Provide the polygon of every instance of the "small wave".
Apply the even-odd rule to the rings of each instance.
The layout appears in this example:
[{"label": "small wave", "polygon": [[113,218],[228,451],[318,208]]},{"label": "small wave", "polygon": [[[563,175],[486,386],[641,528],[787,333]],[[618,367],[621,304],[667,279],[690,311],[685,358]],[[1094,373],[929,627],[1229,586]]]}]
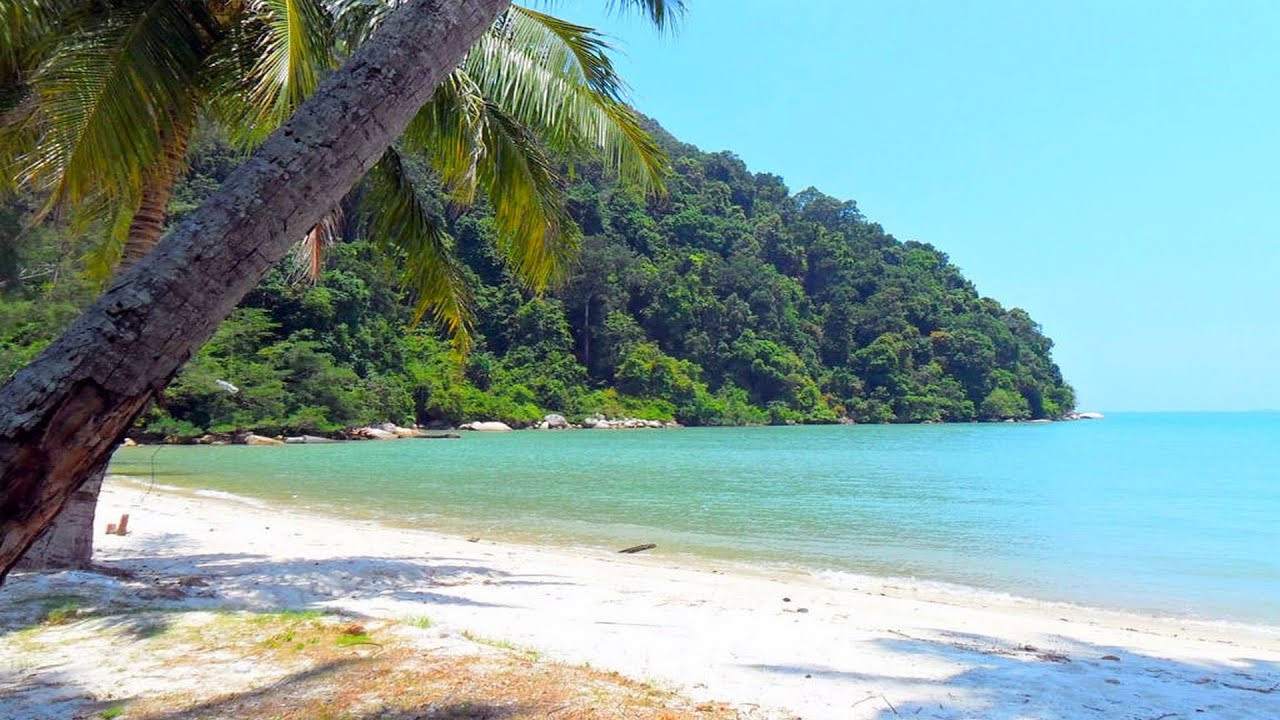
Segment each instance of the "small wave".
[{"label": "small wave", "polygon": [[198,496],[230,501],[245,504],[256,508],[267,509],[271,506],[267,503],[250,497],[216,490],[199,489],[192,492]]},{"label": "small wave", "polygon": [[197,489],[154,482],[148,478],[130,475],[113,473],[107,476],[109,480],[122,481],[150,491],[184,495],[191,495],[240,503],[261,509],[271,509],[271,505],[263,500],[219,490],[207,489]]}]

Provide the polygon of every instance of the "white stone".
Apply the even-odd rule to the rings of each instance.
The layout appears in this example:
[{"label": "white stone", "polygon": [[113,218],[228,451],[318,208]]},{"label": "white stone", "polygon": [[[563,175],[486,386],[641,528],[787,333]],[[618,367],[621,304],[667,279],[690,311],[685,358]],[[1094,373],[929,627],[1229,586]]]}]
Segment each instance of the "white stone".
[{"label": "white stone", "polygon": [[478,421],[467,423],[460,426],[460,429],[466,430],[490,432],[511,431],[511,427],[505,423],[498,421]]}]

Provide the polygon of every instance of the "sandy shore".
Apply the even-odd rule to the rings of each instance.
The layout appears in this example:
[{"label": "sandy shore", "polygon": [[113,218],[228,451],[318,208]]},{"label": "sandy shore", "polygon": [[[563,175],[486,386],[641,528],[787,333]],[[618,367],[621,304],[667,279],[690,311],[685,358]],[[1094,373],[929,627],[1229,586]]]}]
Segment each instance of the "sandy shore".
[{"label": "sandy shore", "polygon": [[[550,658],[619,672],[701,700],[724,701],[753,717],[852,718],[1269,718],[1280,717],[1280,628],[1159,618],[866,580],[830,581],[804,574],[709,565],[696,567],[659,556],[624,556],[592,550],[522,546],[281,511],[255,503],[174,492],[147,491],[145,486],[112,478],[103,490],[99,525],[128,511],[131,535],[97,537],[97,560],[104,566],[133,572],[173,591],[169,600],[197,608],[322,608],[374,619],[428,618],[446,632],[465,632],[533,648]],[[82,574],[55,577],[18,574],[0,592],[2,605],[64,583],[86,583]]]}]

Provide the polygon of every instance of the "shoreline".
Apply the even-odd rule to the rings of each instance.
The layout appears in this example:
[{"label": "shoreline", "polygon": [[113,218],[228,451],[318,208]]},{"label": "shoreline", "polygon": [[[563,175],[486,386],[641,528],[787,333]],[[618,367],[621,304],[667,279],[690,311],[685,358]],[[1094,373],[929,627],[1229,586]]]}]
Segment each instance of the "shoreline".
[{"label": "shoreline", "polygon": [[[1280,639],[1280,617],[1272,624],[1252,620],[1193,613],[1181,613],[1039,597],[946,580],[913,576],[881,575],[844,568],[811,566],[752,558],[732,558],[696,550],[671,550],[659,542],[655,549],[637,557],[673,563],[692,570],[725,572],[767,577],[791,576],[807,579],[835,589],[882,594],[887,596],[961,606],[975,603],[1037,609],[1049,612],[1077,612],[1111,616],[1117,623],[1126,618],[1143,618],[1175,624],[1190,624],[1275,634]],[[109,472],[108,478],[148,493],[160,493],[244,505],[261,510],[304,515],[315,519],[351,521],[396,530],[430,533],[457,540],[475,537],[476,526],[463,518],[435,514],[413,519],[373,511],[345,512],[337,508],[313,506],[216,490],[165,484],[132,475]],[[540,549],[592,554],[606,558],[627,559],[602,541],[593,542],[582,537],[537,535],[495,525],[485,528],[484,541],[534,550]]]},{"label": "shoreline", "polygon": [[[374,618],[428,617],[445,632],[475,634],[534,649],[553,660],[597,667],[667,687],[699,701],[723,701],[760,710],[751,717],[886,718],[899,714],[938,719],[997,718],[1155,717],[1167,713],[1206,717],[1280,717],[1280,663],[1280,628],[1140,615],[992,595],[938,593],[936,588],[859,580],[856,587],[804,573],[689,563],[669,556],[626,556],[589,548],[536,546],[463,537],[259,506],[230,499],[148,490],[113,476],[104,487],[98,525],[129,511],[130,536],[98,536],[97,563],[183,589],[178,602],[191,608],[324,609]],[[49,591],[59,576],[16,575],[3,592]]]}]

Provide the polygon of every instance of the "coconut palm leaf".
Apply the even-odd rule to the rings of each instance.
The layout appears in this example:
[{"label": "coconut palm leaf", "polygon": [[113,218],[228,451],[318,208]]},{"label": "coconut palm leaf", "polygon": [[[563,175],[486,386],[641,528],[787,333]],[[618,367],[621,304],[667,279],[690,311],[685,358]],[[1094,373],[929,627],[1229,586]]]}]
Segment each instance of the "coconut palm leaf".
[{"label": "coconut palm leaf", "polygon": [[373,32],[395,9],[395,3],[387,0],[330,0],[327,4],[330,13],[333,18],[339,56],[344,57],[365,41]]},{"label": "coconut palm leaf", "polygon": [[609,4],[610,8],[634,11],[646,16],[659,29],[672,28],[682,15],[685,9],[683,0],[610,0]]},{"label": "coconut palm leaf", "polygon": [[597,31],[514,5],[472,49],[462,67],[486,99],[538,134],[552,151],[570,159],[598,155],[625,180],[649,190],[659,190],[669,169],[665,155],[641,125],[638,115],[624,102],[626,87],[609,58],[610,47]]},{"label": "coconut palm leaf", "polygon": [[241,80],[240,86],[251,109],[247,124],[238,122],[246,139],[253,143],[259,142],[291,115],[298,105],[313,93],[321,78],[335,66],[333,20],[320,0],[257,0],[248,4],[239,30],[254,39],[240,46],[252,53],[254,60]]},{"label": "coconut palm leaf", "polygon": [[78,205],[99,196],[128,197],[161,153],[164,129],[195,121],[192,88],[198,85],[199,73],[213,25],[200,4],[169,0],[154,0],[144,3],[125,3],[112,8],[99,22],[63,39],[30,79],[35,106],[23,121],[36,124],[40,136],[36,148],[19,160],[18,180],[46,192],[49,199],[46,211],[58,206]]},{"label": "coconut palm leaf", "polygon": [[502,108],[484,98],[466,72],[459,68],[438,88],[431,101],[417,115],[401,138],[406,150],[422,154],[440,176],[453,202],[465,205],[473,202],[478,190],[484,190],[494,214],[499,240],[499,253],[518,280],[538,291],[564,273],[576,246],[578,228],[567,214],[563,189],[554,165],[536,135]]},{"label": "coconut palm leaf", "polygon": [[0,87],[15,85],[20,81],[22,76],[31,69],[40,57],[40,51],[55,34],[59,26],[75,10],[84,3],[71,0],[0,0]]},{"label": "coconut palm leaf", "polygon": [[325,252],[340,238],[345,214],[340,206],[329,213],[323,220],[310,230],[304,238],[293,247],[290,256],[292,270],[289,274],[289,281],[294,282],[306,281],[313,284],[318,282],[323,269]]},{"label": "coconut palm leaf", "polygon": [[113,278],[120,264],[134,215],[133,210],[136,204],[129,198],[122,202],[77,213],[73,218],[76,222],[87,225],[92,224],[99,218],[106,218],[107,225],[100,241],[91,245],[83,258],[86,276],[97,285],[104,286]]},{"label": "coconut palm leaf", "polygon": [[436,219],[423,205],[397,151],[390,147],[366,176],[365,191],[361,199],[364,220],[370,239],[395,255],[403,264],[402,278],[406,287],[416,294],[415,323],[428,314],[451,335],[457,349],[464,351],[470,348],[472,335],[471,295],[466,281],[464,268],[453,252],[452,241]]},{"label": "coconut palm leaf", "polygon": [[566,275],[578,247],[579,229],[567,212],[567,204],[556,166],[544,151],[538,139],[528,128],[495,104],[486,102],[484,106],[484,120],[480,127],[484,150],[477,167],[477,179],[492,207],[497,228],[500,254],[517,278],[536,292]]}]

